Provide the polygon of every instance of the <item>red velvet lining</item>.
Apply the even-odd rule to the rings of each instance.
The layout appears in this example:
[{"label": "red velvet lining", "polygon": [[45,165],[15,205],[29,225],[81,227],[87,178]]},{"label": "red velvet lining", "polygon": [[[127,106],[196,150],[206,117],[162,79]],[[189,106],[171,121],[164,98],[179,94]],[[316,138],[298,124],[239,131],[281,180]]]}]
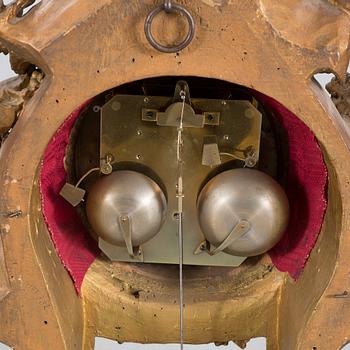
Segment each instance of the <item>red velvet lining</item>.
[{"label": "red velvet lining", "polygon": [[260,93],[254,92],[256,97],[267,109],[271,110],[278,119],[286,131],[288,136],[289,154],[288,177],[286,191],[290,205],[290,218],[289,225],[282,239],[269,253],[273,263],[279,270],[289,272],[294,279],[298,278],[302,272],[311,251],[315,244],[322,225],[324,215],[327,205],[326,191],[327,181],[327,169],[323,159],[322,153],[314,135],[308,127],[295,115],[274,99]]},{"label": "red velvet lining", "polygon": [[[254,92],[257,98],[268,108],[273,112],[287,132],[289,144],[289,160],[288,179],[286,190],[291,210],[290,223],[283,238],[270,252],[271,259],[276,267],[281,271],[287,271],[295,280],[300,275],[319,234],[327,204],[326,197],[327,171],[318,143],[309,128],[292,113],[275,100],[258,92]],[[44,218],[61,261],[72,277],[77,291],[80,292],[81,285],[85,274],[91,264],[99,253],[98,245],[90,236],[75,209],[58,195],[65,181],[66,177],[63,161],[71,130],[82,109],[89,103],[87,102],[72,113],[57,131],[46,149],[43,159],[40,177],[40,185],[42,200],[42,209]]]},{"label": "red velvet lining", "polygon": [[76,110],[68,117],[57,131],[47,147],[43,158],[40,177],[40,187],[43,216],[53,241],[59,257],[73,279],[76,290],[79,293],[85,274],[92,263],[99,254],[99,250],[96,241],[92,239],[82,222],[75,208],[59,195],[59,193],[66,180],[66,172],[64,168],[64,159],[66,148],[69,142],[70,134],[72,128],[76,120],[88,102]]}]

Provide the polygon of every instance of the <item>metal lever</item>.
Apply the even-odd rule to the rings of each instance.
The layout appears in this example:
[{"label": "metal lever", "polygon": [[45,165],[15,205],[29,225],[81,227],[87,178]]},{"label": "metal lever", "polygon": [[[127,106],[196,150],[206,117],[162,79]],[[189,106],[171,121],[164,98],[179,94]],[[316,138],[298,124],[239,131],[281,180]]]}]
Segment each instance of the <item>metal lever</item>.
[{"label": "metal lever", "polygon": [[132,242],[132,235],[131,222],[130,217],[126,215],[123,215],[119,217],[119,221],[123,236],[124,240],[125,241],[127,250],[130,257],[135,257]]},{"label": "metal lever", "polygon": [[218,247],[214,249],[209,251],[209,255],[214,255],[224,250],[236,240],[244,235],[244,234],[248,232],[251,227],[250,223],[246,220],[240,220],[232,230],[223,242]]},{"label": "metal lever", "polygon": [[243,236],[243,235],[249,231],[251,227],[250,223],[246,220],[239,220],[239,221],[234,227],[224,241],[217,247],[213,249],[212,250],[212,245],[207,241],[206,240],[200,243],[200,244],[195,250],[193,254],[197,255],[203,252],[207,252],[208,254],[212,256],[217,254],[223,251],[224,250],[236,240]]}]

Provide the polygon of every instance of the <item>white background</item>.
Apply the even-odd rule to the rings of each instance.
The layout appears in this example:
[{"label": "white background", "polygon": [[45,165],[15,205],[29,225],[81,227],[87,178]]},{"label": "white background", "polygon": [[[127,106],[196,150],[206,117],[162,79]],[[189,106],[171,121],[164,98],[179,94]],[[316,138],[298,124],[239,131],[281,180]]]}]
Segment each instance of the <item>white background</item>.
[{"label": "white background", "polygon": [[[179,345],[150,345],[128,344],[119,344],[115,342],[105,339],[97,338],[95,350],[159,350],[163,349],[172,350],[179,349]],[[213,344],[205,345],[199,345],[195,346],[191,345],[185,345],[185,350],[210,350],[208,349],[216,350],[237,350],[241,349],[232,343],[228,346],[220,346],[218,347]],[[0,54],[0,81],[4,80],[14,75],[9,66],[8,60],[8,56],[4,56],[3,54]],[[258,338],[256,339],[252,339],[248,344],[246,350],[266,350],[266,340],[263,338]],[[317,75],[317,79],[323,87],[331,78],[331,76],[324,74]],[[11,349],[0,343],[0,350],[6,350]],[[350,350],[350,345],[343,348],[343,350]],[[338,350],[336,349],[328,349],[331,350]],[[24,349],[17,349],[20,350],[26,350]],[[312,350],[310,349],[304,349],[307,350]]]}]

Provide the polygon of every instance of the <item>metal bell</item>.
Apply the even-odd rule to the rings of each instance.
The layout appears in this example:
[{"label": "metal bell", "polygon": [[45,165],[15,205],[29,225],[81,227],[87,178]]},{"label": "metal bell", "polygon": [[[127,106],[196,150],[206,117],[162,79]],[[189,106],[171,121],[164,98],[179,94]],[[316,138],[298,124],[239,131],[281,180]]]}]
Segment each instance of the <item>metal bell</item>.
[{"label": "metal bell", "polygon": [[111,244],[119,246],[126,246],[130,255],[133,255],[133,247],[137,247],[148,241],[158,233],[164,220],[167,207],[167,203],[165,195],[157,183],[150,178],[136,171],[121,170],[102,177],[95,182],[88,194],[86,206],[87,218],[92,228],[99,237]]},{"label": "metal bell", "polygon": [[262,172],[247,168],[224,171],[210,180],[201,191],[197,201],[197,207],[199,223],[205,237],[214,248],[211,255],[221,251],[237,256],[253,256],[261,254],[272,248],[281,238],[287,226],[289,218],[289,204],[285,193],[281,186],[271,177]]}]

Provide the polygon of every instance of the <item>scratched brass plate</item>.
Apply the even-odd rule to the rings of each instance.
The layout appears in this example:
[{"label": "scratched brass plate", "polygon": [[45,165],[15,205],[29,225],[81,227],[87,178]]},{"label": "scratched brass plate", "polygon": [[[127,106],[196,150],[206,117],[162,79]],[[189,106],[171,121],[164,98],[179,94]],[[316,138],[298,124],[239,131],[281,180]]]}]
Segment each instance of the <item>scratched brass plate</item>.
[{"label": "scratched brass plate", "polygon": [[[142,117],[145,110],[164,112],[173,101],[172,97],[162,97],[126,95],[116,95],[101,108],[100,145],[100,159],[104,160],[108,154],[113,156],[113,170],[129,168],[139,169],[155,179],[166,193],[168,204],[168,212],[162,229],[154,238],[142,246],[143,256],[143,261],[151,263],[178,263],[178,244],[176,215],[177,202],[176,193],[177,171],[176,156],[177,128],[170,126],[158,126],[153,116],[150,115],[149,121]],[[245,150],[254,148],[258,156],[259,152],[261,125],[261,114],[249,101],[205,99],[192,99],[191,104],[196,113],[204,114],[207,122],[202,128],[185,128],[183,133],[184,177],[184,263],[194,265],[238,266],[244,261],[245,257],[237,257],[222,253],[212,256],[203,253],[196,255],[192,254],[204,239],[197,220],[196,207],[197,196],[204,183],[216,172],[228,167],[241,167],[245,164],[226,156],[222,157],[222,164],[217,167],[202,166],[202,159],[203,139],[208,136],[216,136],[220,152],[233,154],[238,158],[243,156]],[[112,260],[125,261],[136,261],[129,257],[125,248],[113,246],[100,239],[99,243],[100,247]],[[208,112],[215,113],[214,118],[208,120]]]}]

